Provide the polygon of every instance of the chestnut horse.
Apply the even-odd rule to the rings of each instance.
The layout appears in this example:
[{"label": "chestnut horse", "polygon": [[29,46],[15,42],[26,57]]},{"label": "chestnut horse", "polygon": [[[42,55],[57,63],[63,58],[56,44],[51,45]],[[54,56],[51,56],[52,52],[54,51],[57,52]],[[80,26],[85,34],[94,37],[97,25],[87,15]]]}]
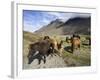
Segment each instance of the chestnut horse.
[{"label": "chestnut horse", "polygon": [[81,36],[77,35],[74,34],[71,39],[71,47],[72,53],[73,53],[75,49],[80,49],[80,45],[81,41],[80,42],[80,37]]}]

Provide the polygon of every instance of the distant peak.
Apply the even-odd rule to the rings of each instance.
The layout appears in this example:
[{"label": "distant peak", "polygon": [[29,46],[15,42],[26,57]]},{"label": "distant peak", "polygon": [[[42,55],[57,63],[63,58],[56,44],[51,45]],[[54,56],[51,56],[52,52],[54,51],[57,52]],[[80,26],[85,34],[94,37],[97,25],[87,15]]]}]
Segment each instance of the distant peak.
[{"label": "distant peak", "polygon": [[73,17],[75,18],[71,18],[65,22],[67,24],[71,22],[74,22],[83,20],[87,21],[85,20],[90,20],[92,18],[90,17]]},{"label": "distant peak", "polygon": [[62,22],[62,19],[57,19],[54,21]]},{"label": "distant peak", "polygon": [[63,23],[62,19],[58,19],[51,21],[50,25],[51,24],[56,23],[61,23],[59,24]]}]

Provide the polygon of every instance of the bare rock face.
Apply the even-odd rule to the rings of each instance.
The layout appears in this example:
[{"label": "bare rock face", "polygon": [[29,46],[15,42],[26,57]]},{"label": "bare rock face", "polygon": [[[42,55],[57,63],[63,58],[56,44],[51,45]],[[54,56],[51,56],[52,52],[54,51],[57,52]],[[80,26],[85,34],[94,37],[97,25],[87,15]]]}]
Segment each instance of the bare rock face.
[{"label": "bare rock face", "polygon": [[42,60],[40,64],[38,64],[38,60],[36,59],[30,64],[28,64],[28,60],[27,57],[24,57],[23,65],[23,69],[38,69],[42,68],[40,69],[45,68],[60,68],[67,67],[67,65],[62,58],[63,57],[57,56],[59,55],[54,56],[48,55],[50,56],[46,57],[46,61],[45,65],[43,61]]}]

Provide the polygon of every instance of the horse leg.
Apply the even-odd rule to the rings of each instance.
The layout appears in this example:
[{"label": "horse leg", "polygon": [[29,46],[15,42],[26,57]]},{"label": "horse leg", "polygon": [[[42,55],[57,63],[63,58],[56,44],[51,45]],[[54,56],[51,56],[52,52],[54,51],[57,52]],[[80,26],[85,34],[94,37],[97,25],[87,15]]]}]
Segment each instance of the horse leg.
[{"label": "horse leg", "polygon": [[43,58],[44,56],[44,65],[46,62],[46,56],[44,54]]},{"label": "horse leg", "polygon": [[39,55],[38,58],[38,64],[42,63],[41,62],[42,59],[43,61],[42,55]]},{"label": "horse leg", "polygon": [[80,48],[80,44],[79,43],[78,48]]},{"label": "horse leg", "polygon": [[72,43],[71,50],[73,54],[74,51],[74,47]]},{"label": "horse leg", "polygon": [[38,62],[39,65],[41,63],[41,59],[39,59]]},{"label": "horse leg", "polygon": [[78,48],[80,51],[80,45],[79,43]]}]

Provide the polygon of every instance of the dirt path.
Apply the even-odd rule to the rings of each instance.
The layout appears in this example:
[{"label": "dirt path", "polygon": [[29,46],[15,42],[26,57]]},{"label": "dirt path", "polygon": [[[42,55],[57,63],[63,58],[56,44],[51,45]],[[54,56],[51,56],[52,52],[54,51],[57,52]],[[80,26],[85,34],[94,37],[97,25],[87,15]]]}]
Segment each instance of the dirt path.
[{"label": "dirt path", "polygon": [[59,57],[58,55],[52,57],[50,54],[47,58],[46,56],[46,63],[44,64],[42,60],[40,64],[38,64],[38,60],[36,58],[31,64],[27,64],[28,62],[28,61],[27,57],[24,57],[23,66],[24,69],[33,69],[46,68],[60,68],[68,66],[67,65],[62,58],[63,57]]}]

